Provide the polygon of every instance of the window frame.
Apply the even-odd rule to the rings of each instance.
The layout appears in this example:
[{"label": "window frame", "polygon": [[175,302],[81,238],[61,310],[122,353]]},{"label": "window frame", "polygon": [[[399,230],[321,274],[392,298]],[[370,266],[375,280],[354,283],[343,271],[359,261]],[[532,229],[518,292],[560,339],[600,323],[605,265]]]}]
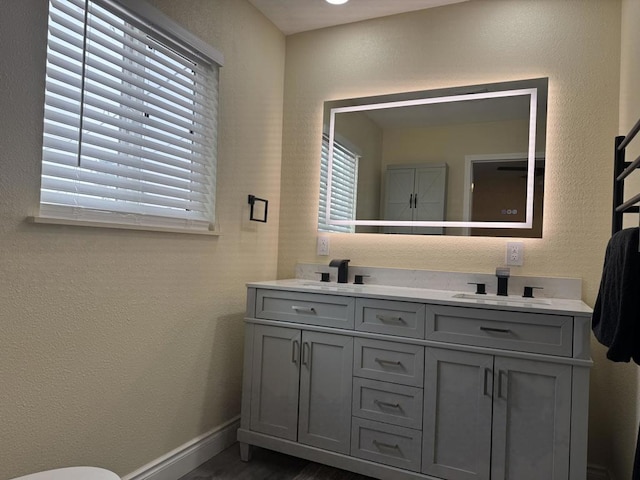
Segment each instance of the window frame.
[{"label": "window frame", "polygon": [[[155,8],[141,0],[82,0],[75,2],[88,11],[89,5],[95,4],[139,31],[147,38],[147,42],[153,42],[189,62],[206,65],[210,70],[206,77],[213,85],[207,84],[204,91],[214,99],[214,111],[205,110],[213,117],[214,136],[208,140],[212,146],[202,158],[201,164],[208,168],[202,176],[204,182],[212,182],[209,186],[211,211],[202,214],[202,218],[194,220],[187,218],[192,215],[186,212],[183,217],[163,214],[159,215],[138,212],[116,211],[105,208],[92,208],[84,206],[57,205],[39,200],[39,214],[28,219],[35,223],[42,223],[174,232],[219,235],[215,228],[215,182],[217,162],[216,144],[218,127],[217,114],[219,69],[224,63],[222,54]],[[84,44],[80,51],[83,56],[81,98],[84,94],[84,84],[87,30],[86,21],[79,27],[85,29],[83,39]],[[185,117],[196,119],[196,106],[193,112],[186,111]],[[131,171],[138,169],[138,175],[144,176],[145,167],[133,167]],[[185,197],[193,195],[193,191],[180,187]],[[154,139],[154,133],[148,130],[144,137]],[[77,143],[80,149],[82,134],[79,130]],[[176,207],[175,211],[189,212],[188,208]],[[195,165],[189,155],[185,164]],[[141,192],[140,199],[144,196],[145,188],[138,187]],[[196,145],[188,139],[183,145]],[[56,0],[49,0],[49,11]],[[50,39],[48,35],[46,48],[50,49]],[[82,116],[83,99],[81,100],[80,120]],[[173,99],[176,94],[164,93]],[[137,200],[137,205],[144,204],[144,200]],[[52,23],[50,16],[48,26],[50,30]],[[125,129],[126,135],[132,136],[130,131]],[[146,62],[154,56],[145,56]],[[41,196],[43,191],[43,182],[41,178]],[[49,52],[46,59],[49,64]],[[150,74],[142,78],[151,78]],[[144,179],[139,184],[146,184]],[[143,127],[149,124],[142,122]],[[144,117],[150,117],[145,112]],[[43,158],[45,148],[43,143]],[[77,197],[78,193],[70,195]],[[167,121],[167,125],[174,125]],[[185,184],[190,184],[188,179]]]}]

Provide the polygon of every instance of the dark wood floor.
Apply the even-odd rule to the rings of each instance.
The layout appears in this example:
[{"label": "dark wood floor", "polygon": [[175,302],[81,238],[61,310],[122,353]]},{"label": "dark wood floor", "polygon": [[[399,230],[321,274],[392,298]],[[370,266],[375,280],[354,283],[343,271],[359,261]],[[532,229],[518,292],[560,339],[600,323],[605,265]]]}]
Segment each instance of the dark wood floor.
[{"label": "dark wood floor", "polygon": [[373,480],[371,478],[326,466],[259,448],[254,448],[251,462],[244,462],[240,461],[239,445],[235,444],[184,476],[179,480],[302,480]]}]

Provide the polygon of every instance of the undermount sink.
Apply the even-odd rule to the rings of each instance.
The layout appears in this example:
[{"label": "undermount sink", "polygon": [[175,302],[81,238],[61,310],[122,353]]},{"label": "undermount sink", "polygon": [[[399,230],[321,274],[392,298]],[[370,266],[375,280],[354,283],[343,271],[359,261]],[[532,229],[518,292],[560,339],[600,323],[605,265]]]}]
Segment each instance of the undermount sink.
[{"label": "undermount sink", "polygon": [[461,293],[453,294],[453,298],[457,298],[474,300],[480,303],[514,304],[525,305],[537,304],[540,305],[551,305],[551,301],[547,299],[518,297],[512,296],[502,296],[487,294]]}]

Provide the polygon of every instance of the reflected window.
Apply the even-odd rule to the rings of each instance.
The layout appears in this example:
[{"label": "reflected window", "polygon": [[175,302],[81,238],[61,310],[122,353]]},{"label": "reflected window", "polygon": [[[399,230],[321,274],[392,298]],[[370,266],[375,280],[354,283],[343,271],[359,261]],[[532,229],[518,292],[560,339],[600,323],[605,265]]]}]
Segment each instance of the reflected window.
[{"label": "reflected window", "polygon": [[[358,176],[358,156],[340,143],[334,141],[333,150],[332,172],[331,183],[333,201],[331,205],[331,219],[336,220],[355,220],[356,216],[357,182]],[[329,155],[329,139],[328,135],[323,135],[321,159],[321,176],[319,214],[319,231],[330,232],[351,233],[355,232],[355,225],[328,225],[326,220],[327,214],[327,194]]]}]

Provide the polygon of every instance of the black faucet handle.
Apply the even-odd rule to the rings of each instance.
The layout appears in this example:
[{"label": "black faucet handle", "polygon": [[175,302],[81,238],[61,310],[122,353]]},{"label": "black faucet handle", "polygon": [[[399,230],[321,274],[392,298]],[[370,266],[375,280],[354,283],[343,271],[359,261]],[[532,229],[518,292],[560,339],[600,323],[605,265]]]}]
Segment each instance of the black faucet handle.
[{"label": "black faucet handle", "polygon": [[523,297],[526,298],[534,298],[533,291],[533,289],[543,289],[543,287],[539,287],[525,286],[524,289]]},{"label": "black faucet handle", "polygon": [[320,272],[314,272],[321,275],[321,282],[329,282],[330,280],[330,273],[328,272],[322,272],[318,271]]},{"label": "black faucet handle", "polygon": [[364,284],[363,279],[363,278],[368,277],[370,276],[368,275],[356,274],[354,277],[354,284],[356,284],[360,285]]},{"label": "black faucet handle", "polygon": [[469,282],[467,284],[476,285],[476,290],[475,294],[486,294],[486,287],[485,283]]}]

